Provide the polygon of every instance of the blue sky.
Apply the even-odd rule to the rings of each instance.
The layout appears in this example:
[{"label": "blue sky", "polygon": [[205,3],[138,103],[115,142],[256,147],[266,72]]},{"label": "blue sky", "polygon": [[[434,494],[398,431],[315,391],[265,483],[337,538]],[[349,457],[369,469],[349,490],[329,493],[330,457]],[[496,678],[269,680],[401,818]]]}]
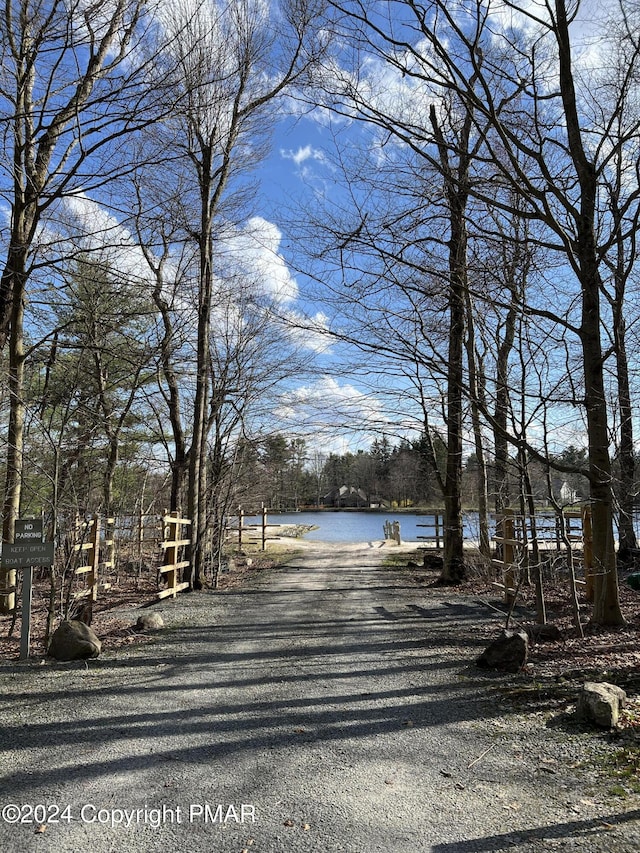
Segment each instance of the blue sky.
[{"label": "blue sky", "polygon": [[[287,311],[313,315],[326,309],[314,300],[319,286],[306,278],[299,268],[308,263],[287,224],[303,216],[305,205],[314,207],[314,192],[340,200],[342,191],[330,163],[333,139],[326,112],[305,113],[299,103],[291,101],[293,116],[282,115],[275,126],[269,155],[256,168],[259,190],[252,216],[234,240],[245,261],[252,263],[273,292],[280,288],[289,295],[283,302]],[[373,370],[363,370],[363,356],[333,344],[328,352],[321,353],[320,340],[302,332],[300,338],[308,352],[308,362],[317,368],[316,375],[291,379],[281,406],[276,412],[288,416],[282,421],[283,429],[297,430],[325,448],[340,449],[368,446],[375,436],[374,430],[350,431],[348,421],[363,425],[370,414],[378,429],[388,432],[392,439],[419,426],[415,410],[407,396],[399,403],[392,393],[394,385],[401,393],[408,386],[399,380],[381,377]],[[424,111],[433,96],[420,83],[370,57],[362,63],[360,78],[370,97],[390,109]],[[117,222],[93,200],[79,197],[74,204],[79,217],[102,219],[112,241],[117,242]],[[335,119],[345,139],[372,150],[376,139],[376,130],[340,119]],[[599,51],[596,24],[585,18],[579,25],[579,31],[590,36],[585,42],[583,62],[593,62]],[[134,268],[138,259],[129,233],[121,233],[121,255]],[[250,230],[257,233],[255,250],[251,248]],[[504,6],[496,2],[497,15],[506,14]],[[541,9],[542,5],[527,1],[526,7]],[[434,404],[433,421],[438,422],[438,407]],[[433,398],[437,403],[438,389],[433,388]]]}]

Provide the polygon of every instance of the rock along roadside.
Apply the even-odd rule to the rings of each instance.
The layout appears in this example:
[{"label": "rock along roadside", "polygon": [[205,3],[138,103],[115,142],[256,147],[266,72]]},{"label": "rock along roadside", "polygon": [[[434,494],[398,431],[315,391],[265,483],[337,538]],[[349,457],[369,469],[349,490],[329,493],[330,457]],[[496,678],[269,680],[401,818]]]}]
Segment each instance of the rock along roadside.
[{"label": "rock along roadside", "polygon": [[262,575],[251,585],[225,593],[184,595],[156,606],[167,626],[150,644],[92,662],[0,667],[0,808],[0,851],[173,852],[188,849],[197,853],[297,853],[306,851],[372,853],[569,850],[627,853],[640,849],[638,798],[621,801],[607,796],[605,781],[587,767],[597,738],[577,727],[553,726],[543,710],[531,715],[502,701],[501,684],[519,677],[487,675],[471,665],[485,643],[473,629],[488,617],[481,605],[447,591],[419,588],[406,572],[381,567],[385,547],[314,544],[284,567]]}]

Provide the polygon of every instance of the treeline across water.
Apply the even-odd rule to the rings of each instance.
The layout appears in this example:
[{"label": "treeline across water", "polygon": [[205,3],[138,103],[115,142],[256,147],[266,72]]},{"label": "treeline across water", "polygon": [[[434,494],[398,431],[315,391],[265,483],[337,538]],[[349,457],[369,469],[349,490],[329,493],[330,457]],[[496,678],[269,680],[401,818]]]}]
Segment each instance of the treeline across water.
[{"label": "treeline across water", "polygon": [[[428,445],[436,449],[435,464],[443,470],[446,462],[446,444],[441,435],[434,430],[429,439],[425,434],[416,439],[405,438],[393,444],[387,436],[374,440],[368,449],[354,452],[324,454],[310,448],[305,440],[280,434],[268,438],[256,448],[247,450],[242,476],[237,483],[240,502],[253,510],[263,504],[275,512],[322,507],[335,508],[439,508],[442,503],[442,494]],[[586,450],[570,446],[557,456],[556,462],[563,468],[574,467],[574,472],[554,473],[549,479],[546,467],[532,460],[528,466],[533,497],[538,506],[550,506],[553,499],[568,505],[588,498],[588,484],[586,477],[578,472],[586,466]],[[465,458],[462,477],[463,505],[469,509],[478,509],[477,478],[477,457],[471,453]],[[490,495],[504,495],[505,484],[494,476],[494,467],[489,460]],[[508,481],[514,495],[518,492],[519,474],[517,460],[513,459],[508,469]]]}]

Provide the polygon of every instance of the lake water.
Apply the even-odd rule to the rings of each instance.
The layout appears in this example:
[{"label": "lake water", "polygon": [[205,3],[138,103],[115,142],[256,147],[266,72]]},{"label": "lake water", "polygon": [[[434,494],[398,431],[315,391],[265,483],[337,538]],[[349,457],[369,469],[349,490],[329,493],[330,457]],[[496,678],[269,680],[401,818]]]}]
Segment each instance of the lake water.
[{"label": "lake water", "polygon": [[[269,513],[268,524],[291,524],[314,525],[318,528],[304,535],[307,540],[352,543],[384,539],[384,522],[397,520],[400,524],[402,541],[411,542],[419,542],[419,535],[433,535],[433,515],[408,513],[378,513],[353,511],[341,512],[300,512],[294,513]],[[478,517],[476,512],[464,515],[464,538],[478,540]],[[257,517],[246,517],[245,524],[259,524],[261,520]],[[430,527],[418,527],[426,524]]]},{"label": "lake water", "polygon": [[[429,513],[415,513],[391,512],[338,511],[283,513],[279,514],[274,512],[268,515],[268,523],[273,525],[284,524],[314,525],[318,528],[305,534],[305,539],[317,541],[352,543],[380,540],[384,538],[384,525],[386,521],[396,521],[400,523],[402,541],[420,543],[420,536],[432,536],[434,532],[434,515]],[[479,542],[479,525],[477,512],[463,513],[463,532],[465,540]],[[545,532],[540,525],[538,532],[540,537],[555,540],[555,534],[549,530]],[[245,524],[261,524],[261,519],[257,516],[252,517],[246,516]],[[493,535],[495,522],[491,514],[490,519],[490,535]],[[635,526],[637,534],[640,538],[640,516]],[[549,522],[552,529],[555,522]],[[442,527],[439,534],[442,538]]]}]

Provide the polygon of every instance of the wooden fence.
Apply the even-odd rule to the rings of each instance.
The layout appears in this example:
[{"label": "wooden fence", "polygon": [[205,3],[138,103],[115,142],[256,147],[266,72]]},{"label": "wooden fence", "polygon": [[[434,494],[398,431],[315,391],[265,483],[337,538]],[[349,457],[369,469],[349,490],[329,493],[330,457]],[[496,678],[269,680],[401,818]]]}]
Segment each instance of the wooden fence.
[{"label": "wooden fence", "polygon": [[492,566],[498,571],[501,581],[494,581],[492,585],[496,588],[504,590],[505,603],[510,606],[514,602],[516,593],[516,582],[515,578],[517,565],[521,562],[522,552],[528,545],[528,540],[516,538],[516,531],[514,513],[510,510],[505,510],[501,518],[497,519],[494,540],[497,546],[496,555],[492,560]]},{"label": "wooden fence", "polygon": [[245,512],[240,507],[236,515],[228,517],[225,521],[224,539],[226,544],[232,544],[242,551],[244,544],[259,545],[262,551],[266,551],[266,542],[277,537],[267,536],[269,528],[282,526],[268,521],[268,509],[263,506],[259,514],[260,521],[255,524],[245,524]]},{"label": "wooden fence", "polygon": [[190,583],[186,581],[179,582],[179,576],[180,570],[190,567],[190,562],[183,559],[184,548],[191,544],[191,539],[182,537],[182,528],[191,525],[191,520],[180,517],[177,511],[163,517],[164,533],[164,540],[159,544],[164,553],[164,564],[159,567],[158,571],[165,577],[168,587],[157,594],[157,599],[163,599],[167,597],[176,597],[177,593],[190,587]]},{"label": "wooden fence", "polygon": [[[103,573],[114,566],[114,529],[115,519],[111,517],[105,520],[105,536],[101,543],[101,516],[95,515],[90,520],[82,521],[76,519],[76,543],[73,547],[73,551],[80,554],[80,565],[76,567],[75,572],[76,577],[84,577],[84,589],[74,593],[73,598],[77,599],[88,597],[93,601],[97,600],[99,588],[106,590],[111,585],[100,578]],[[101,553],[105,559],[100,561]]]},{"label": "wooden fence", "polygon": [[565,511],[561,514],[536,514],[533,525],[530,517],[517,516],[513,510],[507,509],[496,521],[496,532],[493,538],[496,545],[496,553],[492,560],[492,566],[497,570],[499,579],[491,583],[495,588],[503,590],[505,603],[510,606],[513,602],[517,591],[517,574],[527,561],[535,538],[540,554],[559,553],[564,549],[578,547],[582,553],[581,565],[584,577],[575,579],[576,584],[585,586],[587,600],[593,601],[593,574],[591,508],[587,505],[578,510]]},{"label": "wooden fence", "polygon": [[395,541],[399,546],[401,543],[401,532],[400,523],[397,521],[385,521],[383,528],[385,539]]},{"label": "wooden fence", "polygon": [[429,531],[425,534],[416,536],[418,540],[427,542],[433,544],[438,550],[443,542],[444,530],[444,517],[443,513],[436,511],[430,516],[433,520],[427,523],[415,524],[419,528],[425,528]]},{"label": "wooden fence", "polygon": [[[159,518],[151,515],[127,516],[127,521],[135,520],[135,525],[119,523],[122,532],[126,529],[129,548],[133,548],[140,565],[145,550],[152,552],[153,570],[164,576],[168,587],[157,594],[158,599],[172,596],[189,587],[189,582],[179,580],[183,570],[191,565],[184,557],[184,550],[192,541],[183,535],[183,529],[192,523],[189,519],[181,518],[177,511]],[[111,587],[104,579],[104,574],[115,567],[115,541],[116,518],[104,519],[104,533],[102,533],[100,516],[96,515],[88,521],[76,521],[76,542],[72,549],[81,554],[81,563],[75,570],[75,576],[84,579],[84,589],[74,593],[73,600],[88,597],[96,602],[99,591],[105,591]],[[161,521],[162,542],[157,535],[148,536],[150,530],[160,530],[157,521]],[[162,565],[156,567],[158,550],[162,551]]]}]

